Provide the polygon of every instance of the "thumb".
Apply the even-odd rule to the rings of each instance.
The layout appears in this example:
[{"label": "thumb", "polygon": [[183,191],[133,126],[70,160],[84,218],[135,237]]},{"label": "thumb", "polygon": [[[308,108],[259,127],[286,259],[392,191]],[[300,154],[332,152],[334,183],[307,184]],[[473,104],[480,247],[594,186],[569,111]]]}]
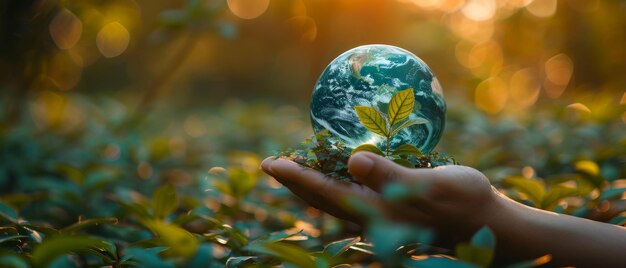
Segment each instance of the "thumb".
[{"label": "thumb", "polygon": [[351,156],[348,163],[348,169],[355,179],[372,189],[378,192],[381,192],[384,186],[389,183],[400,182],[400,183],[414,181],[413,176],[413,170],[407,168],[399,165],[388,159],[372,153],[366,152],[360,152]]}]

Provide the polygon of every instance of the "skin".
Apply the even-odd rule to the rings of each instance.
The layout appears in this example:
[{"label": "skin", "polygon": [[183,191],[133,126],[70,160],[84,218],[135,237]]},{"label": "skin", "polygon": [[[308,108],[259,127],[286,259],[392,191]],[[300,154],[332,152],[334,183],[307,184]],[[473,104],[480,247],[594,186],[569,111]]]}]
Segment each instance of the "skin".
[{"label": "skin", "polygon": [[[475,231],[486,225],[492,229],[496,237],[496,262],[506,263],[537,258],[548,254],[552,257],[549,266],[603,267],[626,267],[626,228],[576,217],[535,209],[513,201],[497,191],[480,171],[464,166],[447,166],[430,169],[409,169],[396,164],[385,158],[368,152],[359,152],[351,157],[348,164],[349,171],[361,184],[337,181],[311,169],[304,168],[289,160],[269,158],[265,159],[261,166],[264,171],[276,179],[309,204],[332,215],[364,226],[368,223],[362,216],[344,206],[347,195],[381,209],[389,219],[433,227],[437,231],[440,245],[448,246],[460,241],[467,241]],[[408,187],[419,186],[422,191],[416,195],[392,201],[385,200],[381,193],[390,183],[397,183]]]}]

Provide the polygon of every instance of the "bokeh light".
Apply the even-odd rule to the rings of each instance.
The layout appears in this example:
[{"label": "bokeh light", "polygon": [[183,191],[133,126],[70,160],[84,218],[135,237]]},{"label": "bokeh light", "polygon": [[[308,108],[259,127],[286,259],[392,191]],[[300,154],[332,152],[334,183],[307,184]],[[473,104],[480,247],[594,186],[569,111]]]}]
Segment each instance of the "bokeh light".
[{"label": "bokeh light", "polygon": [[520,111],[523,111],[527,108],[533,105],[538,99],[540,94],[541,84],[538,78],[532,69],[527,68],[518,71],[514,73],[509,82],[510,98],[514,103],[514,107]]},{"label": "bokeh light", "polygon": [[103,26],[98,33],[96,39],[96,43],[98,48],[102,55],[108,58],[116,57],[122,54],[127,48],[129,44],[130,40],[130,34],[124,26],[118,22],[112,22]]},{"label": "bokeh light", "polygon": [[557,0],[534,0],[527,5],[526,8],[530,13],[538,17],[544,18],[549,17],[554,15],[557,9]]},{"label": "bokeh light", "polygon": [[572,60],[568,56],[564,54],[559,54],[552,57],[545,63],[545,67],[546,81],[544,85],[546,90],[547,95],[552,98],[559,97],[563,92],[569,83],[573,73],[574,68]]},{"label": "bokeh light", "polygon": [[264,13],[267,10],[271,0],[227,0],[228,6],[231,12],[238,17],[244,19],[253,19],[258,17]]},{"label": "bokeh light", "polygon": [[495,114],[499,112],[504,108],[509,97],[506,84],[503,80],[497,77],[492,77],[485,80],[478,85],[475,90],[474,95],[474,100],[476,105],[481,109],[486,112],[490,114]]},{"label": "bokeh light", "polygon": [[496,13],[496,0],[470,0],[462,7],[462,13],[468,18],[472,20],[479,21],[484,21],[493,18]]},{"label": "bokeh light", "polygon": [[73,47],[80,39],[82,33],[83,27],[81,20],[73,13],[66,8],[60,10],[52,20],[49,26],[50,35],[57,46],[61,49],[69,49]]}]

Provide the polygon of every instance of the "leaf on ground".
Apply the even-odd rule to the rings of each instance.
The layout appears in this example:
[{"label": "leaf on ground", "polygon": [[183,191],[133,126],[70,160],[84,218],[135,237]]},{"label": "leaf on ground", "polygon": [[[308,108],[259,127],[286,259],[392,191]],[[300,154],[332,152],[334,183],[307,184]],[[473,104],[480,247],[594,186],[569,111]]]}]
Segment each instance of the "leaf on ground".
[{"label": "leaf on ground", "polygon": [[549,190],[546,195],[542,201],[540,208],[550,210],[557,205],[559,201],[567,197],[578,196],[579,194],[578,189],[568,186],[558,184],[550,186]]},{"label": "leaf on ground", "polygon": [[161,238],[165,246],[170,247],[166,252],[168,255],[173,256],[187,258],[191,257],[196,253],[199,243],[195,236],[178,225],[170,224],[156,220],[144,222],[144,225],[150,229]]},{"label": "leaf on ground", "polygon": [[111,224],[117,224],[118,220],[117,218],[96,218],[92,219],[82,220],[76,223],[66,227],[60,230],[59,231],[63,233],[71,233],[92,226],[97,226],[97,225],[110,223]]},{"label": "leaf on ground", "polygon": [[536,207],[541,207],[544,197],[546,193],[544,184],[540,181],[523,177],[513,176],[515,177],[508,177],[503,180],[504,185],[513,188],[519,192],[524,194],[534,203]]},{"label": "leaf on ground", "polygon": [[54,236],[46,239],[34,249],[31,259],[35,267],[45,267],[52,263],[56,259],[62,256],[72,253],[89,252],[89,248],[105,248],[107,245],[102,241],[93,237],[83,236]]},{"label": "leaf on ground", "polygon": [[153,196],[152,201],[152,208],[154,212],[154,216],[160,219],[162,219],[166,217],[175,210],[178,206],[178,199],[175,187],[171,184],[167,183],[156,190]]},{"label": "leaf on ground", "polygon": [[164,247],[160,247],[150,248],[147,249],[143,248],[129,247],[124,250],[124,257],[123,262],[132,263],[132,267],[150,267],[171,268],[175,267],[173,263],[169,261],[163,259],[158,255],[165,250]]},{"label": "leaf on ground", "polygon": [[490,264],[493,259],[494,255],[493,249],[481,247],[477,247],[466,243],[460,243],[455,247],[456,256],[461,260],[477,265],[481,267],[486,267]]},{"label": "leaf on ground", "polygon": [[329,243],[329,244],[325,246],[323,252],[331,256],[337,256],[346,251],[352,246],[361,241],[361,237],[356,237],[352,238],[349,238]]},{"label": "leaf on ground", "polygon": [[599,201],[609,200],[621,197],[626,190],[626,186],[625,188],[609,188],[603,191],[602,192],[599,198]]},{"label": "leaf on ground", "polygon": [[8,236],[0,237],[0,244],[10,241],[17,241],[23,238],[27,238],[30,236],[22,235],[10,235],[12,236]]},{"label": "leaf on ground", "polygon": [[244,267],[251,266],[259,263],[260,261],[260,257],[256,256],[239,256],[237,257],[230,257],[226,262],[225,267],[229,268]]},{"label": "leaf on ground", "polygon": [[0,202],[0,218],[2,218],[13,223],[17,223],[18,219],[18,215],[15,209],[4,203]]},{"label": "leaf on ground", "polygon": [[22,268],[26,268],[31,266],[21,257],[17,255],[15,255],[3,254],[0,258],[0,267]]},{"label": "leaf on ground", "polygon": [[472,246],[488,248],[493,249],[495,246],[496,240],[495,242],[495,237],[492,231],[489,227],[485,226],[479,230],[479,231],[474,234],[471,240],[471,244]]},{"label": "leaf on ground", "polygon": [[310,268],[315,268],[316,266],[314,261],[307,251],[297,246],[288,243],[282,242],[274,242],[276,243],[260,244],[252,244],[246,247],[247,250],[261,254],[264,254],[278,258],[282,261],[296,265],[297,267]]},{"label": "leaf on ground", "polygon": [[404,263],[406,267],[415,268],[444,268],[442,267],[449,268],[477,268],[477,266],[446,257],[438,256],[429,256],[423,259],[415,260],[408,260]]}]

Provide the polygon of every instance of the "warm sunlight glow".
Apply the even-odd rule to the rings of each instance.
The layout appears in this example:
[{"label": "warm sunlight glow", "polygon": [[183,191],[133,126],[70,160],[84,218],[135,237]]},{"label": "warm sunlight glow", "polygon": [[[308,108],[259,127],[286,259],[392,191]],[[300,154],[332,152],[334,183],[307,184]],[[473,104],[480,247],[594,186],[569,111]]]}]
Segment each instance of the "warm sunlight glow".
[{"label": "warm sunlight glow", "polygon": [[227,0],[228,6],[231,12],[238,17],[244,19],[253,19],[258,17],[264,13],[267,9],[271,0]]},{"label": "warm sunlight glow", "polygon": [[556,98],[561,96],[566,87],[569,83],[572,76],[574,67],[571,59],[567,55],[563,54],[558,54],[549,59],[545,64],[546,83],[544,85],[547,95],[552,98]]},{"label": "warm sunlight glow", "polygon": [[537,100],[539,96],[540,90],[541,85],[538,79],[530,68],[517,71],[510,79],[509,88],[511,100],[514,102],[516,107],[521,108],[526,108],[533,105]]},{"label": "warm sunlight glow", "polygon": [[480,83],[477,87],[475,91],[474,98],[475,104],[481,109],[486,112],[490,114],[495,114],[501,111],[504,107],[508,98],[508,93],[506,89],[506,84],[500,78],[494,77],[486,80]]},{"label": "warm sunlight glow", "polygon": [[301,36],[300,40],[303,42],[311,42],[315,40],[317,36],[317,26],[315,20],[309,17],[305,16],[297,16],[291,18],[287,20],[287,24],[291,26],[295,31],[299,32],[300,36]]},{"label": "warm sunlight glow", "polygon": [[462,9],[462,13],[468,18],[472,20],[478,21],[482,21],[490,19],[495,16],[496,10],[496,4],[494,0],[470,0]]},{"label": "warm sunlight glow", "polygon": [[552,16],[556,13],[557,5],[557,0],[536,0],[532,2],[525,8],[530,12],[530,13],[538,17],[542,17],[543,18]]},{"label": "warm sunlight glow", "polygon": [[581,103],[572,103],[565,108],[570,109],[586,113],[591,113],[591,110],[585,105]]}]

